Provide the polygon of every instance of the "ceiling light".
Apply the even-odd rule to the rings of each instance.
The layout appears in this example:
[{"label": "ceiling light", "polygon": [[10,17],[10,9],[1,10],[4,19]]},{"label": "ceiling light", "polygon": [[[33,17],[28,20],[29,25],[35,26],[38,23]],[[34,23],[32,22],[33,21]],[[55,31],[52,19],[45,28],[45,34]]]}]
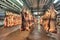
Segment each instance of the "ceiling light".
[{"label": "ceiling light", "polygon": [[23,3],[21,1],[17,0],[16,1],[21,4],[22,7],[23,5]]},{"label": "ceiling light", "polygon": [[56,0],[52,3],[57,3],[59,1],[57,0]]}]

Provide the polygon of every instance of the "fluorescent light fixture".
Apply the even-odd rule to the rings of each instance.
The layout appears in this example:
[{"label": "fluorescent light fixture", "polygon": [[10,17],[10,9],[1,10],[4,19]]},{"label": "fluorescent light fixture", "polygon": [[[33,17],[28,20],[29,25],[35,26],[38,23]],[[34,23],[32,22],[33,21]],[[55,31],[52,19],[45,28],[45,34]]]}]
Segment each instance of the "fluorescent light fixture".
[{"label": "fluorescent light fixture", "polygon": [[34,15],[37,15],[37,12],[34,12]]},{"label": "fluorescent light fixture", "polygon": [[57,0],[56,0],[52,3],[57,3],[59,1]]},{"label": "fluorescent light fixture", "polygon": [[23,5],[24,4],[20,2],[22,1],[17,0],[16,1],[21,4],[22,7]]}]

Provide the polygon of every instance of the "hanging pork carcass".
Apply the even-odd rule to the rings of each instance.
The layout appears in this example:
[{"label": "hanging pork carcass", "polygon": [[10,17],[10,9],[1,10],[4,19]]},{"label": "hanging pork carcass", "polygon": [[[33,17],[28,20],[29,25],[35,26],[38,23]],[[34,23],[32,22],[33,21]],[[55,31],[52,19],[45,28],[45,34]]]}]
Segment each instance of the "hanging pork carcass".
[{"label": "hanging pork carcass", "polygon": [[55,9],[51,8],[49,10],[48,8],[48,12],[47,10],[44,15],[41,17],[40,21],[41,23],[39,24],[42,24],[45,30],[51,32],[55,32],[56,30],[56,14]]},{"label": "hanging pork carcass", "polygon": [[50,21],[50,27],[49,32],[56,32],[56,12],[54,8],[50,8],[50,14],[51,14],[50,18],[51,16]]},{"label": "hanging pork carcass", "polygon": [[50,14],[47,10],[43,16],[42,16],[40,20],[42,21],[40,21],[42,26],[43,26],[45,31],[48,32],[49,28],[49,22]]},{"label": "hanging pork carcass", "polygon": [[8,27],[9,26],[8,23],[9,25],[8,20],[8,16],[6,16],[4,20],[4,27]]}]

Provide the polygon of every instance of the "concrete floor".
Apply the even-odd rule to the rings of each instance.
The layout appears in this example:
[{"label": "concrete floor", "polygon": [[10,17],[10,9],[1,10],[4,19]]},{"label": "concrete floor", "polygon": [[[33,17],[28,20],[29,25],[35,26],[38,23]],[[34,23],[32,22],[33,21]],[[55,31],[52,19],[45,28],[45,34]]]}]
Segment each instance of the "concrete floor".
[{"label": "concrete floor", "polygon": [[6,36],[1,39],[0,40],[25,40],[28,36],[29,32],[28,31],[24,31],[20,32],[20,30],[18,30],[12,33],[7,36]]},{"label": "concrete floor", "polygon": [[36,26],[31,32],[27,31],[24,31],[20,32],[20,30],[18,30],[2,38],[0,38],[0,40],[57,40],[55,39],[47,36],[47,35],[43,29],[44,28],[39,27],[41,28],[39,30],[38,25],[36,25]]},{"label": "concrete floor", "polygon": [[45,31],[44,31],[42,27],[40,27],[40,31],[37,26],[36,26],[32,32],[30,34],[27,39],[28,40],[57,40],[48,36],[47,35]]},{"label": "concrete floor", "polygon": [[[27,31],[24,31],[20,32],[20,30],[16,30],[15,32],[9,34],[9,35],[2,37],[0,37],[0,40],[57,40],[55,39],[47,36],[47,35],[43,28],[38,24],[37,25],[36,24],[34,28],[31,32]],[[9,28],[9,30],[10,30],[10,29]],[[0,32],[1,32],[1,31],[0,30]]]},{"label": "concrete floor", "polygon": [[17,27],[12,27],[8,28],[0,27],[0,40],[22,40],[26,38],[28,36],[29,32],[28,31],[24,31],[20,32],[20,26],[15,26]]}]

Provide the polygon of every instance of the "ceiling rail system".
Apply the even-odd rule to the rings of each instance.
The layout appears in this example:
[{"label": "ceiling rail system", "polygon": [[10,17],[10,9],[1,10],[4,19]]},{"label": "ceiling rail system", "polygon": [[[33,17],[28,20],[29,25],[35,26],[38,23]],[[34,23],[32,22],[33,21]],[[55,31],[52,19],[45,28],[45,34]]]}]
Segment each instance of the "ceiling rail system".
[{"label": "ceiling rail system", "polygon": [[60,10],[60,1],[59,0],[55,3],[52,3],[56,0],[0,0],[0,8],[7,10],[10,10],[11,12],[11,10],[15,12],[19,13],[24,6],[28,8],[33,12],[43,12],[47,10],[50,6],[52,4],[54,4],[54,6],[56,10]]},{"label": "ceiling rail system", "polygon": [[[0,8],[4,9],[5,10],[11,10],[15,12],[19,13],[23,5],[22,5],[18,2],[15,0],[11,1],[13,0],[0,0]],[[24,1],[20,0],[18,0],[22,2]],[[1,5],[2,5],[2,6],[1,7]],[[2,7],[3,6],[5,7]],[[6,7],[8,8],[5,8]]]},{"label": "ceiling rail system", "polygon": [[4,6],[8,8],[7,9],[11,10],[16,11],[16,9],[14,9],[11,7],[7,5],[3,2],[0,1],[0,6]]},{"label": "ceiling rail system", "polygon": [[60,0],[58,0],[54,5],[56,10],[59,11],[60,11]]}]

